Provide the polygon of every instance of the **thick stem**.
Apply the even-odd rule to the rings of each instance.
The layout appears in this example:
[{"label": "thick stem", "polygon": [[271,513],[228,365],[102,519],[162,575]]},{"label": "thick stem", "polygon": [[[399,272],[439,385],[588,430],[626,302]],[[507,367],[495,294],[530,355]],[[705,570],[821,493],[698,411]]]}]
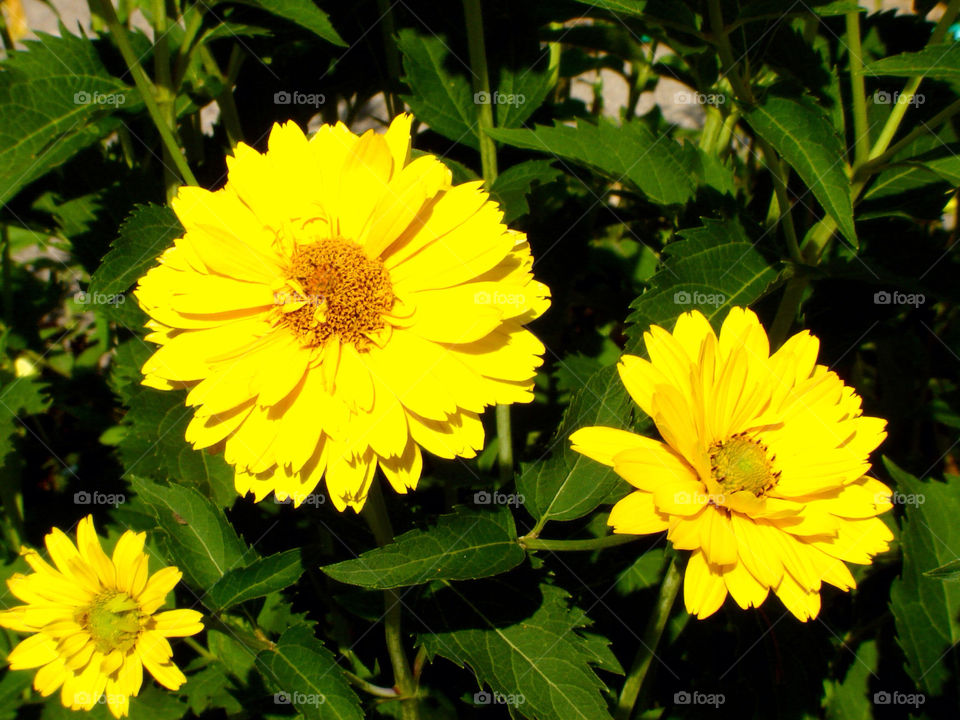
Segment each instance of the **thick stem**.
[{"label": "thick stem", "polygon": [[629,720],[632,714],[645,678],[656,652],[659,642],[682,583],[682,575],[675,560],[671,560],[661,584],[659,597],[653,613],[650,617],[637,655],[625,681],[616,709],[615,715],[616,720]]},{"label": "thick stem", "polygon": [[393,4],[388,0],[377,0],[378,11],[380,15],[380,25],[390,87],[385,96],[388,112],[391,118],[403,111],[403,104],[395,90],[400,81],[401,71],[401,60],[400,53],[395,40],[396,31],[393,13]]},{"label": "thick stem", "polygon": [[864,162],[868,158],[870,151],[869,129],[866,106],[865,84],[864,84],[859,11],[846,13],[846,28],[852,98],[855,141],[854,150],[854,157],[857,164]]},{"label": "thick stem", "polygon": [[[403,645],[402,624],[402,607],[400,595],[394,590],[384,590],[385,610],[384,620],[386,645],[394,673],[395,686],[401,698],[401,715],[404,720],[418,720],[419,714],[417,695],[417,684],[414,678]],[[382,547],[393,542],[393,531],[379,485],[375,482],[372,486],[361,514],[369,526],[378,544]]]},{"label": "thick stem", "polygon": [[621,545],[641,539],[641,535],[614,534],[596,538],[579,540],[543,539],[530,535],[519,538],[520,543],[526,550],[546,550],[555,552],[566,551],[591,551]]},{"label": "thick stem", "polygon": [[[174,87],[171,71],[169,46],[167,34],[166,0],[153,0],[154,60],[155,93],[158,108],[166,126],[172,128],[176,128],[176,116],[175,107],[176,91]],[[173,200],[179,183],[176,172],[172,166],[176,164],[171,149],[164,143],[163,148],[163,163],[164,183],[167,201]]]},{"label": "thick stem", "polygon": [[720,0],[709,0],[708,7],[713,41],[717,47],[723,67],[723,76],[727,78],[737,96],[745,102],[752,105],[755,101],[753,94],[748,82],[744,81],[735,68],[736,62],[734,58],[732,46],[729,39],[728,30],[724,27]]},{"label": "thick stem", "polygon": [[199,185],[183,155],[174,130],[166,120],[155,98],[156,89],[141,66],[137,55],[132,46],[126,29],[119,21],[110,0],[91,0],[91,4],[104,21],[128,68],[150,116],[156,126],[162,142],[170,154],[171,158],[184,181],[192,185]]},{"label": "thick stem", "polygon": [[779,211],[779,217],[782,222],[790,256],[795,263],[802,264],[804,260],[801,253],[791,210],[787,189],[786,175],[782,163],[771,146],[762,138],[758,136],[757,142],[763,153],[766,166],[771,173]]}]

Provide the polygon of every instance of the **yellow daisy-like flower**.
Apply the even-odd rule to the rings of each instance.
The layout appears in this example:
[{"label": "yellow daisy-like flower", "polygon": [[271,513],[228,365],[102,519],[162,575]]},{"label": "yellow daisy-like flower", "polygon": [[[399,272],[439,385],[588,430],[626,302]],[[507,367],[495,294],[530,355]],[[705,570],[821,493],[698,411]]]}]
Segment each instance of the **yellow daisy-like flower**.
[{"label": "yellow daisy-like flower", "polygon": [[477,181],[454,186],[449,169],[429,154],[411,161],[411,116],[401,115],[384,134],[353,135],[343,124],[324,125],[308,140],[294,122],[274,126],[264,155],[240,143],[228,164],[228,182],[220,191],[182,187],[172,205],[186,231],[140,281],[134,295],[151,318],[149,339],[162,345],[143,367],[144,384],[161,389],[191,387],[186,403],[199,407],[185,437],[197,448],[225,451],[225,460],[236,466],[235,485],[241,496],[251,491],[258,502],[271,491],[298,504],[324,479],[336,509],[362,508],[377,466],[399,494],[416,487],[422,468],[421,447],[442,458],[473,457],[484,444],[479,414],[489,405],[531,401],[534,372],[542,362],[543,345],[523,326],[548,308],[549,289],[532,278],[532,257],[525,236],[501,224],[502,213]]},{"label": "yellow daisy-like flower", "polygon": [[868,476],[870,454],[885,438],[885,420],[861,415],[861,398],[826,366],[816,364],[820,342],[806,331],[793,336],[771,356],[767,335],[752,310],[733,307],[725,320],[718,338],[703,315],[696,311],[681,315],[672,333],[653,325],[644,337],[650,360],[624,355],[619,366],[622,381],[635,402],[653,419],[665,443],[617,429],[598,427],[583,428],[571,435],[574,450],[611,467],[637,490],[615,504],[608,521],[616,533],[643,534],[665,531],[674,548],[691,551],[684,578],[684,598],[687,611],[703,619],[716,611],[729,593],[742,608],[760,606],[771,589],[797,618],[805,621],[819,614],[821,581],[847,591],[856,584],[844,562],[870,564],[874,555],[887,550],[892,534],[877,515],[891,508],[890,489]]},{"label": "yellow daisy-like flower", "polygon": [[76,710],[92,710],[105,694],[110,711],[118,718],[129,714],[129,698],[139,693],[145,667],[161,685],[176,691],[187,679],[172,661],[172,651],[167,638],[190,636],[202,630],[201,613],[184,608],[156,613],[183,574],[175,567],[164,567],[152,575],[148,575],[148,555],[143,551],[145,533],[125,532],[119,539],[110,558],[104,553],[90,515],[79,522],[76,545],[56,527],[44,539],[53,566],[44,561],[36,551],[24,548],[21,552],[34,572],[28,575],[16,573],[7,582],[11,593],[25,603],[0,613],[0,626],[16,631],[34,633],[14,647],[7,659],[12,670],[38,668],[33,685],[45,698],[59,689],[63,706]]}]

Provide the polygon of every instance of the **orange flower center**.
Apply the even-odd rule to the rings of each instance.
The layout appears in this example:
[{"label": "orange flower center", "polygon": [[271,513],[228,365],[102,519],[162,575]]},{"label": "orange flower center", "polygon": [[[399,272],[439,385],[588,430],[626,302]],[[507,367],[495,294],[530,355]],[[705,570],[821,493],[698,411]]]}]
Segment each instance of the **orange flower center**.
[{"label": "orange flower center", "polygon": [[125,652],[134,646],[141,630],[141,614],[139,604],[126,593],[114,590],[105,590],[94,597],[90,605],[80,610],[75,617],[76,622],[89,633],[97,650],[105,654],[118,650]]},{"label": "orange flower center", "polygon": [[768,455],[767,447],[759,440],[748,438],[742,433],[712,444],[710,451],[712,476],[722,488],[724,493],[732,493],[745,490],[759,497],[775,485],[780,475],[779,471],[774,471],[772,463],[773,458]]},{"label": "orange flower center", "polygon": [[326,239],[315,243],[298,247],[293,256],[289,276],[292,288],[289,293],[277,297],[278,304],[282,305],[282,321],[311,346],[320,346],[334,336],[361,349],[369,345],[370,338],[385,327],[383,315],[391,309],[395,300],[388,272],[379,259],[369,257],[359,245],[351,241],[339,239]]}]

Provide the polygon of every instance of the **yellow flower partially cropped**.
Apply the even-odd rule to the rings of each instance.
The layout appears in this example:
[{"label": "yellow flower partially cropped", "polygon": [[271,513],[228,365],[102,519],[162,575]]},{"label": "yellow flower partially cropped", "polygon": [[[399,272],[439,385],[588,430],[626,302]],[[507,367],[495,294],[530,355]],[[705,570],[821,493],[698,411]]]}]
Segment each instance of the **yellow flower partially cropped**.
[{"label": "yellow flower partially cropped", "polygon": [[309,140],[293,122],[274,126],[265,155],[240,143],[228,164],[228,182],[220,191],[182,187],[172,205],[186,231],[140,281],[134,295],[151,318],[149,339],[162,346],[143,367],[145,385],[163,389],[190,387],[187,403],[198,408],[185,436],[195,447],[225,452],[225,459],[236,467],[235,488],[259,501],[272,492],[299,505],[323,479],[336,509],[362,508],[378,466],[397,493],[416,487],[422,468],[421,447],[442,458],[471,457],[484,445],[480,414],[488,405],[531,401],[535,370],[542,362],[543,345],[523,326],[549,307],[549,288],[533,279],[531,254],[525,236],[501,224],[502,213],[477,181],[453,186],[450,171],[433,155],[411,160],[411,116],[401,115],[384,134],[353,135],[343,124],[322,126]]},{"label": "yellow flower partially cropped", "polygon": [[820,342],[804,330],[771,355],[767,335],[752,310],[733,307],[725,320],[718,338],[700,312],[681,314],[672,333],[653,325],[644,337],[650,360],[624,355],[619,366],[622,381],[635,402],[653,419],[665,443],[613,428],[593,427],[580,429],[571,436],[574,450],[610,466],[636,490],[615,505],[608,521],[616,533],[643,534],[665,531],[674,548],[691,551],[683,582],[686,610],[702,619],[715,612],[729,593],[741,608],[758,607],[772,590],[795,616],[803,621],[818,616],[822,581],[846,591],[856,585],[846,563],[870,564],[874,555],[887,550],[892,534],[877,515],[891,508],[890,489],[865,474],[870,470],[869,455],[885,438],[885,420],[861,415],[861,398],[826,366],[816,364]]},{"label": "yellow flower partially cropped", "polygon": [[38,669],[32,685],[45,697],[59,690],[63,706],[76,710],[92,710],[103,696],[115,718],[129,715],[129,698],[139,694],[145,667],[162,686],[175,691],[187,680],[174,663],[168,637],[186,637],[202,631],[200,612],[184,609],[157,612],[182,575],[176,567],[166,567],[148,575],[148,556],[143,550],[145,534],[126,531],[119,539],[110,558],[104,553],[90,515],[79,522],[76,545],[56,527],[44,539],[53,566],[47,563],[36,551],[24,548],[21,552],[34,572],[28,575],[17,573],[7,581],[11,593],[26,604],[0,612],[0,626],[19,632],[33,633],[12,650],[7,659],[12,670]]}]

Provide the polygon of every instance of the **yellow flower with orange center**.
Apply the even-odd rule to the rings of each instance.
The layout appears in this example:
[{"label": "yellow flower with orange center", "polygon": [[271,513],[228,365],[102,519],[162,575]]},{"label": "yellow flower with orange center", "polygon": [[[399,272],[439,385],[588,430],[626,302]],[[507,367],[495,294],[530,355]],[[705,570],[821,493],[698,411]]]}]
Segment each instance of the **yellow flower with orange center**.
[{"label": "yellow flower with orange center", "polygon": [[480,414],[488,405],[529,402],[544,346],[524,326],[549,307],[549,289],[532,278],[532,256],[524,235],[501,224],[502,213],[477,181],[454,186],[449,169],[429,154],[411,160],[411,116],[401,115],[383,135],[370,131],[358,137],[341,124],[323,126],[309,140],[294,123],[274,126],[265,155],[241,144],[229,160],[226,187],[214,192],[194,187],[181,188],[172,205],[186,231],[141,280],[134,294],[150,317],[148,338],[162,346],[144,365],[144,384],[161,389],[190,388],[187,403],[198,408],[185,436],[195,447],[225,452],[225,459],[236,467],[236,489],[261,501],[270,492],[300,504],[323,479],[337,509],[362,508],[377,467],[399,494],[416,487],[422,468],[421,447],[442,458],[473,457],[484,443]]},{"label": "yellow flower with orange center", "polygon": [[45,697],[59,690],[63,706],[76,710],[92,710],[104,696],[111,712],[117,718],[129,715],[129,698],[137,695],[142,685],[144,667],[163,686],[176,691],[187,679],[174,663],[168,637],[186,637],[202,631],[201,613],[186,608],[157,613],[183,574],[172,565],[148,574],[148,555],[143,552],[145,533],[124,532],[110,557],[104,554],[90,515],[78,524],[76,545],[56,527],[44,539],[53,566],[33,550],[24,548],[21,553],[34,572],[28,575],[17,573],[7,581],[11,593],[26,604],[0,612],[0,627],[32,634],[13,649],[7,659],[12,670],[38,668],[33,687]]},{"label": "yellow flower with orange center", "polygon": [[644,337],[650,360],[624,355],[618,368],[625,387],[639,407],[652,418],[664,442],[612,428],[588,427],[571,434],[573,449],[611,467],[636,489],[614,506],[608,521],[616,533],[644,534],[665,531],[674,548],[692,551],[685,571],[684,597],[687,610],[701,619],[715,613],[729,593],[742,608],[760,606],[771,589],[794,615],[803,621],[818,615],[823,581],[846,591],[856,584],[845,562],[869,564],[875,554],[887,550],[892,533],[877,515],[890,509],[890,489],[868,475],[870,454],[885,438],[885,420],[862,416],[860,397],[827,367],[816,363],[820,342],[806,331],[793,336],[771,355],[766,332],[750,309],[732,308],[717,337],[704,316],[695,311],[680,316],[672,333],[653,325]]}]

